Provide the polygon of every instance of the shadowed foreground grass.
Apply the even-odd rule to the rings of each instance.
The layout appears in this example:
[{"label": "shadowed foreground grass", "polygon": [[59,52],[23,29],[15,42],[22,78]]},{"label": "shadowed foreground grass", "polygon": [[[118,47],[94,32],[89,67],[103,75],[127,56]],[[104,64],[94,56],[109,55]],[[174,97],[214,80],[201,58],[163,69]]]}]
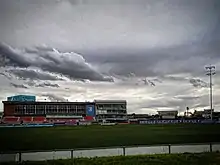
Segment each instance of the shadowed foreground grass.
[{"label": "shadowed foreground grass", "polygon": [[105,126],[94,125],[92,126],[68,126],[37,128],[0,128],[0,140],[1,144],[0,151],[4,152],[7,151],[12,151],[19,150],[23,151],[32,150],[41,150],[64,149],[89,148],[119,146],[142,145],[169,144],[182,143],[193,143],[216,142],[220,142],[220,124],[213,125],[205,124],[207,125],[197,124],[172,124],[168,125],[127,125]]},{"label": "shadowed foreground grass", "polygon": [[[72,160],[59,160],[50,161],[28,162],[22,162],[21,165],[74,165],[125,165],[178,165],[220,165],[220,154],[218,153],[202,153],[200,154],[184,154],[158,155],[154,155],[132,156],[123,156],[111,157],[89,158],[79,158]],[[18,165],[18,163],[4,163],[1,165]]]}]

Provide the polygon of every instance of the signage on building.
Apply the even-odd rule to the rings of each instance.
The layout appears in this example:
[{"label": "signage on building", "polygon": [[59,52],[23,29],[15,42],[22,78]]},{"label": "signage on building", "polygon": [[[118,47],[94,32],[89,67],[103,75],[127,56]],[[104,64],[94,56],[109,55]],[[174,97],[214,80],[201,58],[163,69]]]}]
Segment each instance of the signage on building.
[{"label": "signage on building", "polygon": [[139,124],[167,124],[174,123],[172,124],[183,123],[201,123],[201,120],[148,120],[146,121],[140,121]]},{"label": "signage on building", "polygon": [[91,116],[95,117],[95,106],[93,105],[86,105],[86,116]]},{"label": "signage on building", "polygon": [[7,101],[24,101],[22,102],[27,101],[36,101],[36,96],[26,95],[17,95],[15,96],[7,97]]}]

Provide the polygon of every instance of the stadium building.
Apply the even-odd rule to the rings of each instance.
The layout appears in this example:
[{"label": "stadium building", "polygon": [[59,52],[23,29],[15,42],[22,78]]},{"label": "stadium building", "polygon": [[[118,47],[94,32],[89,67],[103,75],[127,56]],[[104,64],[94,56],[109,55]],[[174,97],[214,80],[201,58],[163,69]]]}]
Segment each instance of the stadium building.
[{"label": "stadium building", "polygon": [[35,96],[18,95],[16,96],[8,97],[7,100],[2,102],[4,106],[3,117],[3,123],[26,123],[39,122],[37,123],[50,122],[54,123],[61,122],[69,122],[88,121],[101,120],[118,122],[119,121],[123,121],[127,119],[126,101],[108,100],[96,100],[93,102],[56,102],[36,101]]},{"label": "stadium building", "polygon": [[3,101],[4,107],[4,119],[6,119],[6,121],[29,122],[40,121],[38,122],[51,121],[51,122],[58,121],[58,122],[77,119],[93,120],[95,116],[95,107],[93,102],[47,102],[25,101]]},{"label": "stadium building", "polygon": [[127,121],[127,104],[126,100],[96,100],[94,101],[95,105],[96,113],[96,117],[97,121],[108,122],[123,122]]}]

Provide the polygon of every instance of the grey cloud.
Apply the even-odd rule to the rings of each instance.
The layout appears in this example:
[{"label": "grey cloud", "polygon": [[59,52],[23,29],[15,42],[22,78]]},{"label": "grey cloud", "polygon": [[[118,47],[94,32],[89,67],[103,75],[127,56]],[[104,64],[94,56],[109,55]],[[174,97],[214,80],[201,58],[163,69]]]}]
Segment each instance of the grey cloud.
[{"label": "grey cloud", "polygon": [[201,44],[199,40],[198,43],[192,44],[175,46],[171,47],[150,49],[132,49],[134,50],[128,48],[124,50],[103,50],[85,53],[84,57],[91,63],[97,66],[101,71],[105,73],[109,73],[112,75],[126,76],[130,76],[130,73],[134,73],[138,77],[155,77],[176,74],[188,73],[194,76],[200,76],[205,73],[204,66],[207,65],[207,62],[215,64],[218,59],[220,58],[218,54],[220,48],[216,46],[212,48],[211,43],[202,43]]},{"label": "grey cloud", "polygon": [[0,56],[0,67],[5,67],[9,61],[9,59],[8,59],[4,56]]},{"label": "grey cloud", "polygon": [[39,87],[51,87],[57,88],[61,87],[57,84],[53,84],[48,82],[44,83],[41,83],[34,86]]},{"label": "grey cloud", "polygon": [[174,98],[182,100],[189,100],[202,98],[199,96],[189,96],[185,95],[182,95],[178,96],[174,96]]},{"label": "grey cloud", "polygon": [[[180,88],[181,83],[190,83],[190,79],[205,76],[204,66],[208,63],[215,64],[219,62],[220,43],[219,0],[168,0],[164,1],[146,0],[107,1],[99,0],[74,0],[66,1],[40,0],[32,2],[25,0],[14,1],[12,0],[0,0],[0,20],[1,24],[0,35],[1,41],[10,45],[0,45],[0,66],[18,66],[18,68],[29,68],[33,66],[49,72],[62,74],[73,80],[88,81],[108,81],[113,80],[110,76],[122,78],[125,81],[132,81],[136,82],[144,77],[150,80],[157,78],[164,82],[165,89],[162,93],[169,93],[169,97],[156,99],[161,92],[159,82],[153,81],[156,85],[153,89],[145,88],[143,80],[140,86],[131,86],[131,88],[140,89],[144,92],[136,92],[139,97],[151,94],[158,91],[155,101],[153,105],[151,100],[146,103],[146,107],[151,105],[154,107],[158,104],[158,106],[178,108],[185,109],[185,104],[194,104],[189,100],[201,100],[196,98],[189,99],[192,96],[179,96],[183,91],[174,92],[175,88]],[[102,87],[98,83],[101,98],[107,88],[112,88],[117,85],[106,86]],[[136,75],[130,80],[123,77],[128,77],[131,72]],[[123,96],[125,94],[116,90],[114,94]],[[193,82],[194,86],[201,86],[201,82]],[[175,77],[172,75],[177,75],[182,73],[188,73],[183,76]],[[75,50],[80,53],[77,55],[70,52]],[[89,88],[89,84],[83,84],[83,87]],[[113,97],[110,93],[104,97]],[[132,101],[134,96],[128,94]],[[62,51],[57,51],[52,48],[56,48]],[[167,87],[166,80],[170,81]],[[41,46],[42,42],[47,45]],[[36,47],[31,47],[34,45],[39,45]],[[167,74],[171,77],[166,78]],[[187,88],[193,88],[187,85]],[[138,106],[140,104],[132,103]],[[107,78],[103,75],[108,75]]]},{"label": "grey cloud", "polygon": [[[210,102],[209,102],[210,100],[208,92],[207,94],[202,95],[199,100],[199,102],[196,102],[194,105],[194,107],[210,107]],[[215,110],[219,111],[220,99],[220,94],[219,96],[216,92],[213,96],[213,106]]]},{"label": "grey cloud", "polygon": [[194,87],[201,88],[207,88],[208,87],[208,83],[205,82],[200,79],[190,79],[189,81]]},{"label": "grey cloud", "polygon": [[48,82],[41,83],[38,83],[33,81],[30,81],[26,82],[27,85],[35,87],[49,87],[58,88],[61,87],[57,84]]},{"label": "grey cloud", "polygon": [[0,76],[1,75],[5,77],[10,80],[12,79],[11,75],[3,72],[0,72]]},{"label": "grey cloud", "polygon": [[154,82],[158,82],[156,78],[156,80],[150,80],[146,78],[142,79],[140,79],[142,80],[138,82],[135,84],[140,85],[142,83],[145,85],[152,86],[156,86],[156,83]]},{"label": "grey cloud", "polygon": [[[137,47],[151,47],[161,45],[169,45],[184,42],[191,42],[199,38],[203,38],[203,33],[207,31],[207,28],[213,28],[218,19],[219,9],[219,0],[183,0],[168,0],[164,1],[146,0],[132,0],[120,1],[122,0],[106,1],[101,0],[95,1],[81,0],[68,2],[63,0],[58,3],[55,1],[46,1],[28,2],[24,0],[17,1],[1,0],[1,14],[0,18],[2,23],[0,36],[4,42],[9,41],[19,45],[27,44],[32,45],[38,43],[50,43],[63,46],[71,47],[90,48],[99,48],[112,46]],[[22,38],[22,42],[18,41]]]},{"label": "grey cloud", "polygon": [[162,76],[163,79],[175,81],[188,81],[188,78],[187,77],[179,76],[174,76],[168,75],[166,76]]},{"label": "grey cloud", "polygon": [[132,77],[126,76],[113,75],[114,78],[118,80],[114,82],[116,82],[119,85],[129,85],[144,86],[149,86],[153,87],[160,83],[162,83],[162,81],[157,78],[155,78],[151,79],[142,77],[137,77],[136,75],[130,76]]},{"label": "grey cloud", "polygon": [[26,85],[20,84],[11,83],[9,84],[15,88],[17,88],[28,89],[28,87],[24,86]]},{"label": "grey cloud", "polygon": [[[156,95],[151,97],[154,99],[149,99],[145,98],[141,99],[139,103],[136,104],[137,108],[142,109],[148,109],[157,110],[161,108],[166,108],[170,109],[177,110],[180,112],[183,112],[186,108],[187,106],[191,108],[200,108],[209,105],[208,96],[202,94],[193,88],[189,88],[186,86],[182,88],[177,88],[179,87],[175,86],[171,89],[172,88],[168,88],[169,92],[165,92],[168,91],[164,88],[160,88],[159,91],[158,91],[153,95]],[[147,90],[146,92],[143,93],[147,93]],[[201,103],[201,106],[198,105],[200,105]],[[196,107],[197,104],[198,106]]]},{"label": "grey cloud", "polygon": [[7,70],[9,72],[20,78],[24,79],[39,80],[63,80],[63,79],[45,72],[35,70],[27,68],[11,68]]},{"label": "grey cloud", "polygon": [[201,102],[196,98],[187,99],[183,98],[170,98],[168,99],[164,98],[160,98],[162,99],[158,99],[153,102],[149,103],[150,102],[144,103],[142,103],[141,108],[147,108],[152,109],[165,108],[163,107],[169,108],[174,110],[178,110],[180,112],[186,111],[185,110],[187,106],[191,107],[192,106],[194,107],[195,102]]},{"label": "grey cloud", "polygon": [[4,73],[0,73],[0,75],[2,75],[6,77],[8,76]]},{"label": "grey cloud", "polygon": [[[21,52],[3,43],[0,43],[0,58],[3,59],[8,59],[3,61],[4,62],[3,65],[6,66],[10,65],[15,66],[23,67],[27,67],[29,66],[29,62],[26,60],[29,58],[24,58],[22,53],[24,52]],[[2,64],[2,61],[1,62]]]},{"label": "grey cloud", "polygon": [[209,84],[208,83],[204,81],[199,78],[195,78],[182,76],[183,77],[179,76],[164,76],[163,78],[168,80],[175,81],[185,81],[190,83],[193,87],[198,88],[205,88],[209,87]]},{"label": "grey cloud", "polygon": [[[219,0],[212,1],[198,0],[190,1],[170,0],[165,3],[151,0],[145,1],[135,1],[129,0],[129,2],[116,1],[112,2],[98,1],[94,2],[92,1],[69,1],[73,3],[67,3],[68,1],[53,5],[51,3],[42,1],[31,4],[23,2],[16,2],[26,12],[20,12],[14,9],[20,17],[28,15],[27,20],[20,20],[15,13],[13,24],[22,26],[24,24],[31,26],[27,29],[20,28],[22,34],[27,31],[29,35],[25,36],[23,40],[26,45],[40,43],[46,43],[50,45],[59,45],[61,48],[66,47],[72,51],[77,44],[78,46],[77,52],[87,52],[86,61],[97,66],[98,70],[103,73],[122,75],[127,75],[133,71],[137,76],[146,77],[157,76],[176,73],[191,73],[196,75],[200,74],[203,66],[209,58],[212,63],[218,55],[219,47]],[[96,78],[91,78],[95,72],[87,72],[79,75],[74,72],[70,74],[70,69],[65,68],[69,63],[64,66],[59,60],[50,55],[54,53],[54,48],[46,46],[39,46],[33,49],[25,50],[24,53],[29,54],[41,54],[44,64],[39,64],[46,70],[58,72],[62,69],[63,74],[80,79],[80,78],[94,80],[113,80],[110,78],[103,78],[103,75],[95,73]],[[10,18],[11,10],[4,10],[6,16]],[[58,15],[53,15],[55,9],[62,12]],[[75,69],[84,70],[77,65],[72,65]],[[57,67],[52,69],[52,65],[60,66],[59,71]],[[46,17],[39,17],[37,13],[41,13]],[[21,39],[15,33],[13,38]],[[7,6],[10,9],[14,6],[11,4]],[[11,37],[7,36],[5,40],[8,41]],[[59,25],[53,23],[59,21]],[[91,2],[95,5],[89,5]],[[9,26],[13,28],[18,26]],[[30,11],[31,7],[34,12]],[[3,32],[1,36],[5,36]],[[9,31],[6,27],[6,32]]]},{"label": "grey cloud", "polygon": [[26,67],[36,67],[48,72],[61,74],[77,80],[78,79],[87,79],[91,81],[112,81],[114,80],[110,77],[106,77],[94,69],[93,68],[90,64],[88,64],[82,56],[73,52],[62,53],[56,50],[51,51],[51,49],[48,50],[44,48],[39,50],[38,52],[39,48],[36,49],[37,52],[28,53],[24,50],[17,50],[11,47],[4,44],[0,44],[0,56],[9,59],[9,62],[5,65],[11,66]]},{"label": "grey cloud", "polygon": [[60,102],[64,102],[68,101],[64,98],[60,96],[53,94],[45,94],[41,96],[47,97],[50,101]]}]

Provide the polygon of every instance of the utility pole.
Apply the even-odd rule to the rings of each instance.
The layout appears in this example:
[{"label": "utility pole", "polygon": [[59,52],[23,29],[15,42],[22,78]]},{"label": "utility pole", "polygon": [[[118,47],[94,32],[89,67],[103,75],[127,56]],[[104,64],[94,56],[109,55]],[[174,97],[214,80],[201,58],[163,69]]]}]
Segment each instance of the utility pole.
[{"label": "utility pole", "polygon": [[186,117],[188,117],[189,109],[189,107],[186,107]]},{"label": "utility pole", "polygon": [[207,72],[206,76],[207,75],[208,75],[210,79],[209,78],[209,83],[210,87],[209,85],[210,89],[210,103],[211,117],[211,122],[213,118],[213,101],[212,94],[213,96],[212,89],[212,75],[215,75],[215,71],[216,67],[212,65],[209,66],[206,66],[205,68]]}]

